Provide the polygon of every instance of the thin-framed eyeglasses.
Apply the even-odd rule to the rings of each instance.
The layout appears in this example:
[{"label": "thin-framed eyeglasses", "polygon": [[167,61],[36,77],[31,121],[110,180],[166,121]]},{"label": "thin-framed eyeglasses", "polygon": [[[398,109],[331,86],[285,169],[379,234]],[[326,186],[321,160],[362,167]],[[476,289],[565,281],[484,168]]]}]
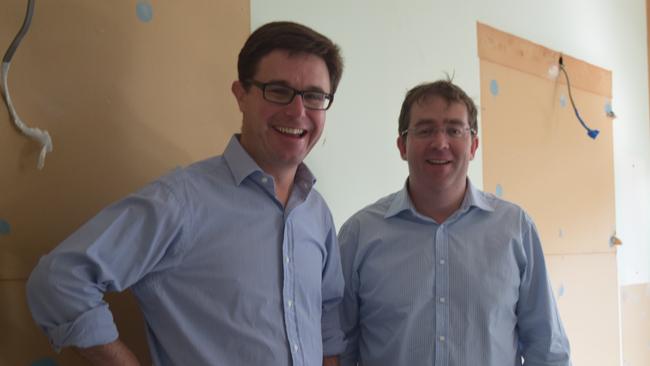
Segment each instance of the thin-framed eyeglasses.
[{"label": "thin-framed eyeglasses", "polygon": [[469,127],[453,125],[445,125],[440,127],[429,125],[419,125],[407,129],[401,132],[400,136],[404,136],[408,135],[419,139],[427,139],[441,132],[450,139],[460,139],[465,137],[469,132],[473,135],[477,132]]},{"label": "thin-framed eyeglasses", "polygon": [[291,103],[296,95],[300,95],[302,99],[304,107],[311,110],[326,110],[331,106],[334,95],[318,91],[306,90],[298,90],[282,84],[274,83],[264,83],[254,80],[249,80],[250,83],[262,90],[264,99],[270,102],[281,105],[287,105]]}]

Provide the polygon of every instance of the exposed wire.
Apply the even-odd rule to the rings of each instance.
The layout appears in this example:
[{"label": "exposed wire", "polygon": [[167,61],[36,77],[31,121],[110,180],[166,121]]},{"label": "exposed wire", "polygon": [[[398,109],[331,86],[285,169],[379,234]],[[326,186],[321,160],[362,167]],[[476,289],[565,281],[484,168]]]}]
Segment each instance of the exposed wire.
[{"label": "exposed wire", "polygon": [[594,129],[590,129],[583,120],[579,113],[574,101],[571,90],[571,86],[568,74],[563,64],[563,59],[560,55],[559,62],[559,69],[563,72],[567,83],[567,87],[570,100],[571,103],[576,116],[580,123],[587,131],[588,136],[595,140],[598,135],[600,130]]},{"label": "exposed wire", "polygon": [[22,133],[35,140],[41,143],[42,146],[37,167],[40,169],[44,168],[45,155],[53,150],[52,141],[48,132],[35,128],[28,127],[20,118],[14,108],[10,94],[7,80],[12,58],[23,38],[29,29],[34,10],[35,0],[28,0],[26,15],[23,24],[7,50],[3,58],[1,71],[2,87],[2,94],[9,111],[12,120],[16,126]]}]

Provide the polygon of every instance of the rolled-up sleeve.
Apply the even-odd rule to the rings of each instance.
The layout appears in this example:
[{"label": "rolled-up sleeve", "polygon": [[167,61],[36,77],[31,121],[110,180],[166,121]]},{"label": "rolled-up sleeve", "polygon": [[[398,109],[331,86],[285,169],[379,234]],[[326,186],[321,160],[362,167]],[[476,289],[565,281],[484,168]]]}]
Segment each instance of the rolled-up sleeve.
[{"label": "rolled-up sleeve", "polygon": [[118,338],[118,332],[108,305],[103,298],[106,291],[123,291],[153,271],[163,271],[173,265],[186,239],[188,223],[192,220],[186,213],[182,203],[166,184],[157,182],[106,208],[48,254],[42,257],[27,281],[27,301],[35,321],[44,331],[57,351],[66,346],[88,347],[109,343]]}]

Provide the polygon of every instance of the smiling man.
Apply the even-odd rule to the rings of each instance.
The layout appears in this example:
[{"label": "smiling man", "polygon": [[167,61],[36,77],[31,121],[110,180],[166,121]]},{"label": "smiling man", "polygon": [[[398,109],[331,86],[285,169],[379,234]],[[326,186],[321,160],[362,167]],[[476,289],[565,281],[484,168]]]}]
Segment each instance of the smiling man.
[{"label": "smiling man", "polygon": [[469,162],[473,159],[479,144],[476,106],[463,90],[447,80],[418,85],[407,93],[400,112],[397,144],[401,157],[408,162],[409,174],[403,189],[382,199],[353,215],[340,229],[341,258],[346,287],[341,309],[347,347],[341,359],[343,365],[382,366],[406,365],[465,366],[471,365],[492,366],[532,365],[537,366],[570,366],[568,342],[556,308],[537,231],[530,217],[519,207],[476,189],[467,178]]},{"label": "smiling man", "polygon": [[243,117],[241,133],[233,136],[223,154],[175,171],[105,209],[41,260],[28,280],[28,300],[34,319],[44,329],[56,349],[73,346],[94,365],[138,365],[137,359],[120,339],[103,293],[131,289],[144,315],[151,354],[155,365],[331,365],[337,364],[335,356],[343,350],[337,307],[344,291],[339,253],[331,213],[315,188],[315,178],[302,162],[319,138],[324,128],[326,111],[331,106],[343,67],[338,47],[326,37],[305,26],[289,22],[275,22],[264,25],[251,34],[240,52],[238,63],[239,78],[231,87]]}]

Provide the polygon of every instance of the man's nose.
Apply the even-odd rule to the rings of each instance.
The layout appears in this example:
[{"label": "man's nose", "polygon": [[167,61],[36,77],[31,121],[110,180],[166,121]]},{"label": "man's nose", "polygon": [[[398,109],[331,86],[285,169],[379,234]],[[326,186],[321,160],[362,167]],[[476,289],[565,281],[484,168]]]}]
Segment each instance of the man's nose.
[{"label": "man's nose", "polygon": [[435,129],[432,134],[429,138],[429,144],[431,147],[440,149],[441,148],[445,148],[449,146],[449,138],[443,128],[439,128],[441,129]]},{"label": "man's nose", "polygon": [[295,117],[299,117],[305,114],[305,109],[303,99],[301,95],[297,94],[296,94],[293,99],[289,104],[285,106],[285,113],[290,116]]}]

